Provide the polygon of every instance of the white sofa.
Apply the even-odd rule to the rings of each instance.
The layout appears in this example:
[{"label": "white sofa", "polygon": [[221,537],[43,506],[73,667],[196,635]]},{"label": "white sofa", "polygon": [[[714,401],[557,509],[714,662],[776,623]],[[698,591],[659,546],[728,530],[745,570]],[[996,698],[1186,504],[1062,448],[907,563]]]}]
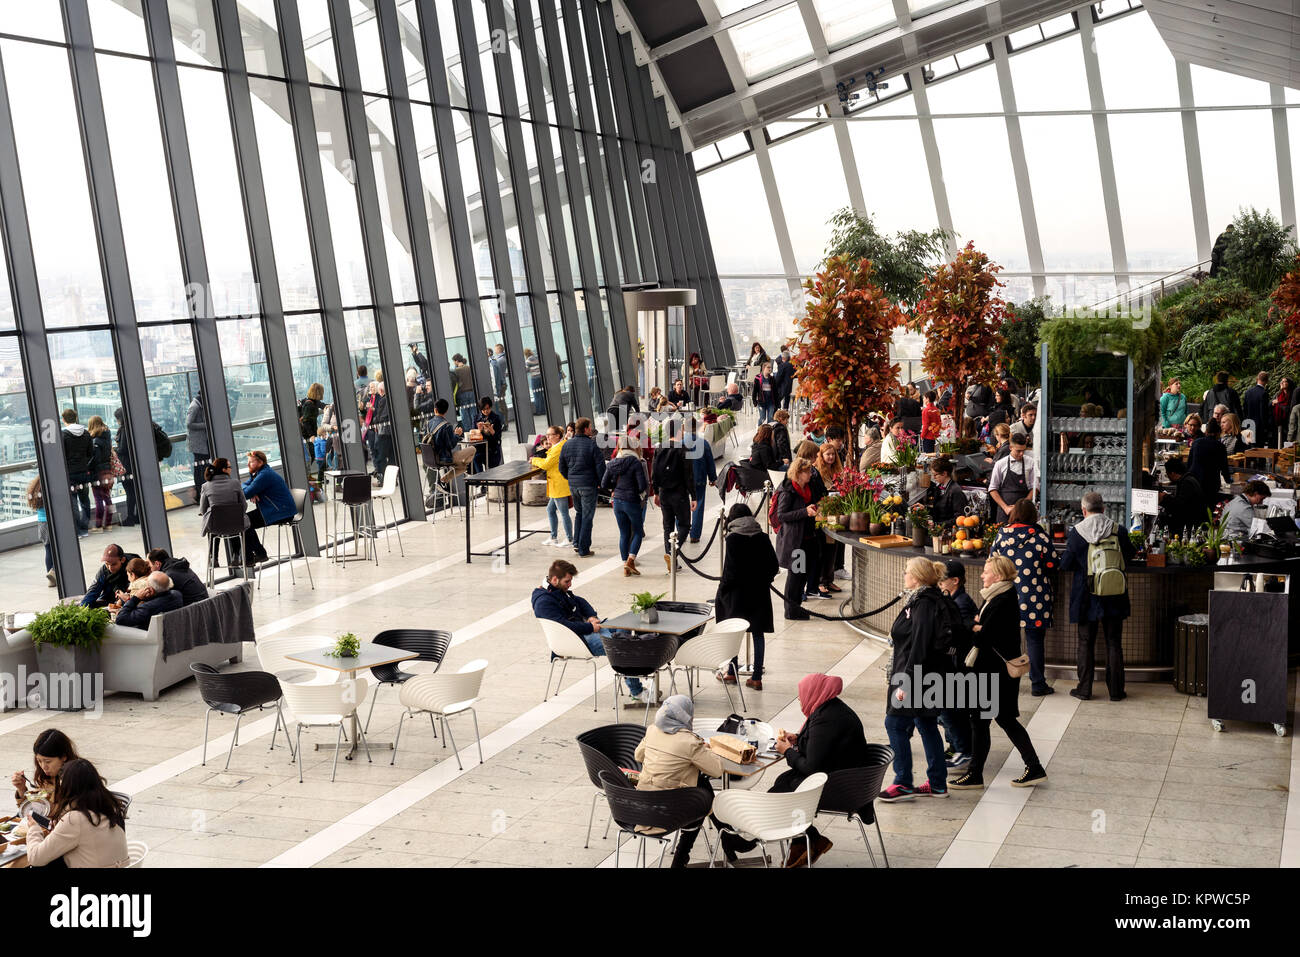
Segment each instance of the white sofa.
[{"label": "white sofa", "polygon": [[[164,656],[163,625],[168,616],[186,613],[186,608],[176,612],[155,616],[146,630],[109,624],[100,650],[105,692],[132,692],[141,694],[146,701],[156,701],[161,691],[191,676],[190,663],[201,662],[216,666],[225,662],[238,663],[243,659],[243,642],[256,640],[251,628],[236,642],[214,641]],[[26,629],[0,639],[0,674],[8,676],[0,685],[0,711],[13,708],[19,667],[24,666],[28,676],[38,671],[34,646]],[[195,610],[214,602],[224,612],[235,613],[240,603],[250,601],[247,585],[212,592],[209,599],[189,607]]]}]

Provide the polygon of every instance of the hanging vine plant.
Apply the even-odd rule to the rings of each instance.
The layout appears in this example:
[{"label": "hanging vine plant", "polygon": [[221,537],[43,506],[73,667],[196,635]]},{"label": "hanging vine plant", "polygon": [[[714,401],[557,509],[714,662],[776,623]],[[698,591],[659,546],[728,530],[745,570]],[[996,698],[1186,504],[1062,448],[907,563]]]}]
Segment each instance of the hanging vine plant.
[{"label": "hanging vine plant", "polygon": [[1153,368],[1168,347],[1165,321],[1158,315],[1084,315],[1074,314],[1044,320],[1040,327],[1040,340],[1048,346],[1049,371],[1060,374],[1076,369],[1097,353],[1110,353],[1130,356],[1136,369]]}]

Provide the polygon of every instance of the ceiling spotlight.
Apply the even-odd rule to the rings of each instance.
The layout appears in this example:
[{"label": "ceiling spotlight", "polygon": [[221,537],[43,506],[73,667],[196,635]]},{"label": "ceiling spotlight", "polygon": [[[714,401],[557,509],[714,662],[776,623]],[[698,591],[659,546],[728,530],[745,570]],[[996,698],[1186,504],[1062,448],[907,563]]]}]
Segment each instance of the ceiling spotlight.
[{"label": "ceiling spotlight", "polygon": [[821,105],[818,105],[815,116],[819,119],[822,118],[822,109]]},{"label": "ceiling spotlight", "polygon": [[922,67],[922,74],[925,82],[932,82],[935,77],[934,71],[929,65]]}]

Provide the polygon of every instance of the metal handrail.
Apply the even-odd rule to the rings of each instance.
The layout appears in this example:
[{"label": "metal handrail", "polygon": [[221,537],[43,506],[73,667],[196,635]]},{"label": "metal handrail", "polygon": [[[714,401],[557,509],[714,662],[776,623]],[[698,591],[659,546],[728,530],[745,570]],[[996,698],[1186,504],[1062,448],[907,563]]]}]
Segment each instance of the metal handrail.
[{"label": "metal handrail", "polygon": [[1210,264],[1210,260],[1205,260],[1168,274],[1144,284],[1096,303],[1087,308],[1092,312],[1102,311],[1122,305],[1130,309],[1135,298],[1139,304],[1145,301],[1153,304],[1160,299],[1190,283],[1197,272],[1201,271]]}]

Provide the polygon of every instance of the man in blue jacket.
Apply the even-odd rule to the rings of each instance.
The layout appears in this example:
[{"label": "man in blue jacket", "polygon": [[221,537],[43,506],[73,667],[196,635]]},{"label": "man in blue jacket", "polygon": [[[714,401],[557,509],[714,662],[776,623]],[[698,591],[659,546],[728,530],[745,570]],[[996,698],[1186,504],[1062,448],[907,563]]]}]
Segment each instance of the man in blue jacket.
[{"label": "man in blue jacket", "polygon": [[693,417],[687,419],[684,424],[686,428],[685,445],[692,466],[694,485],[694,507],[690,526],[689,539],[691,543],[700,543],[706,506],[705,498],[708,484],[716,483],[717,477],[716,466],[710,443],[698,435],[696,421]]},{"label": "man in blue jacket", "polygon": [[181,608],[184,601],[180,592],[173,589],[171,580],[164,572],[152,572],[148,578],[148,585],[124,603],[116,618],[116,624],[120,626],[147,629],[153,616]]},{"label": "man in blue jacket", "polygon": [[[558,622],[575,633],[583,642],[594,656],[605,656],[603,637],[612,637],[612,631],[603,628],[591,604],[571,591],[572,582],[577,570],[570,562],[560,559],[552,563],[547,574],[547,586],[534,589],[531,599],[535,617]],[[630,694],[648,705],[652,704],[653,689],[644,689],[638,678],[624,678]]]},{"label": "man in blue jacket", "polygon": [[247,462],[250,478],[241,485],[246,499],[257,506],[249,514],[250,525],[245,530],[245,554],[255,563],[265,562],[269,557],[254,530],[292,518],[297,513],[291,491],[282,477],[268,466],[265,452],[256,450],[248,453]]},{"label": "man in blue jacket", "polygon": [[575,437],[566,441],[559,457],[559,468],[562,476],[568,481],[575,505],[576,518],[574,532],[575,553],[580,557],[587,557],[593,554],[590,545],[599,485],[605,471],[605,456],[592,437],[592,421],[584,416],[575,423]]}]

